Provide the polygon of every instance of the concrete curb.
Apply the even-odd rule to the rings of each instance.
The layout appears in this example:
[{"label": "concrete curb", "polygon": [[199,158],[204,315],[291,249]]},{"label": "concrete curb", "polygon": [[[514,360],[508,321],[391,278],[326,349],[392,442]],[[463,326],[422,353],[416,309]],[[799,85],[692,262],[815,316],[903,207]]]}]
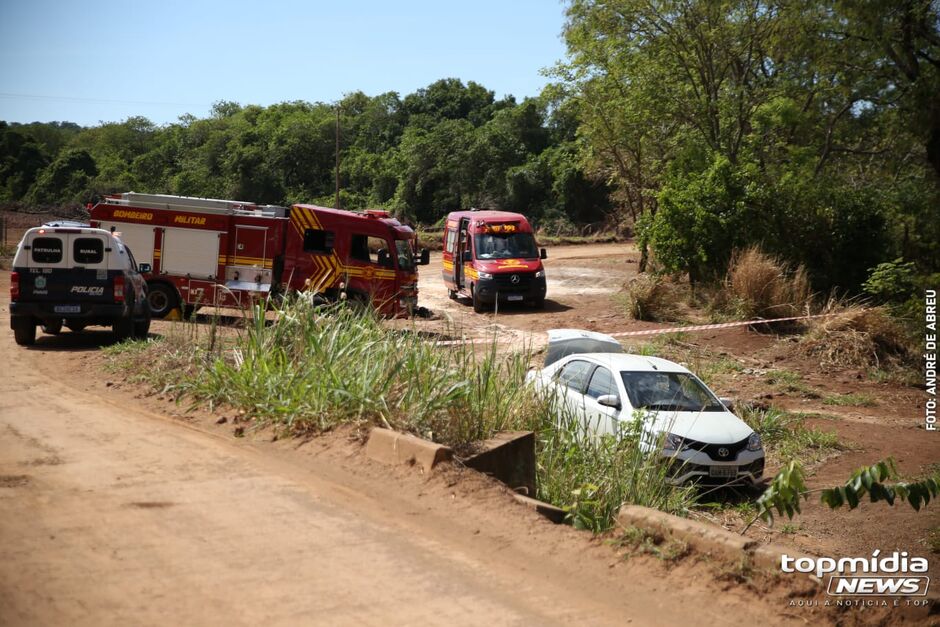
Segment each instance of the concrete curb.
[{"label": "concrete curb", "polygon": [[539,500],[525,496],[521,494],[513,494],[514,499],[518,502],[532,509],[555,524],[561,524],[565,521],[566,514],[565,510]]},{"label": "concrete curb", "polygon": [[506,431],[497,433],[493,438],[480,443],[478,452],[465,459],[460,460],[466,466],[493,477],[505,484],[514,491],[521,491],[526,495],[532,497],[536,492],[535,434],[531,431]]},{"label": "concrete curb", "polygon": [[366,447],[366,455],[374,460],[391,465],[420,465],[426,473],[431,471],[435,466],[452,458],[454,452],[448,447],[418,438],[409,434],[405,434],[382,428],[372,428]]},{"label": "concrete curb", "polygon": [[752,567],[779,572],[780,557],[783,553],[796,558],[808,556],[791,548],[776,544],[762,545],[754,540],[704,522],[682,518],[656,510],[636,505],[624,505],[619,509],[618,520],[622,525],[641,528],[662,535],[665,539],[674,538],[685,542],[700,553],[709,554],[734,563],[748,562]]}]

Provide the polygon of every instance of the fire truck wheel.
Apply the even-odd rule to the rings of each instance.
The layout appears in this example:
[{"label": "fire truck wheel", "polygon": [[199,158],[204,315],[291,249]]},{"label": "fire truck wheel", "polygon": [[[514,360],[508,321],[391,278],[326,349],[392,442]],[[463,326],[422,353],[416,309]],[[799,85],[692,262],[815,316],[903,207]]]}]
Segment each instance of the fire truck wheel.
[{"label": "fire truck wheel", "polygon": [[486,311],[487,307],[478,296],[472,285],[471,288],[471,295],[474,312],[479,313],[483,313]]},{"label": "fire truck wheel", "polygon": [[32,319],[28,317],[15,317],[12,324],[13,328],[15,341],[17,345],[26,346],[31,345],[35,343],[36,333],[36,326]]},{"label": "fire truck wheel", "polygon": [[61,332],[62,328],[62,320],[56,320],[48,322],[42,324],[42,329],[44,333],[52,335],[57,335]]},{"label": "fire truck wheel", "polygon": [[162,318],[169,314],[177,305],[178,298],[173,289],[164,284],[158,283],[149,286],[148,302],[152,316],[158,318]]}]

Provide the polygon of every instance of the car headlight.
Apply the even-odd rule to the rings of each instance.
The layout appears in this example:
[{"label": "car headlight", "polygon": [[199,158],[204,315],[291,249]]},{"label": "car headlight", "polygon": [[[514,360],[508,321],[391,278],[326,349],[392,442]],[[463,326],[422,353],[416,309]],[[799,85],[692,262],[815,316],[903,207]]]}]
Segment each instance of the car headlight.
[{"label": "car headlight", "polygon": [[490,273],[480,271],[479,273],[478,271],[478,278],[481,279],[488,280],[493,278],[493,275]]},{"label": "car headlight", "polygon": [[664,442],[664,450],[673,450],[679,452],[687,449],[686,438],[672,433],[668,433]]},{"label": "car headlight", "polygon": [[762,449],[762,441],[760,436],[756,431],[749,436],[747,447],[747,450],[752,451],[756,451]]},{"label": "car headlight", "polygon": [[540,270],[535,273],[535,278],[542,278],[546,275],[545,274],[544,270]]}]

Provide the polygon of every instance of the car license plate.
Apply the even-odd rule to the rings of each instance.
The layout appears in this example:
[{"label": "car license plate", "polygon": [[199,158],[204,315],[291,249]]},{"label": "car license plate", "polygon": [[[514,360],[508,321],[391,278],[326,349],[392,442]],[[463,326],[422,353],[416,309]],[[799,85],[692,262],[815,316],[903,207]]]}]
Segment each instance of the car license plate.
[{"label": "car license plate", "polygon": [[54,313],[81,313],[81,305],[55,305],[54,308]]},{"label": "car license plate", "polygon": [[524,299],[523,295],[508,295],[507,298],[508,301],[521,301]]},{"label": "car license plate", "polygon": [[715,478],[736,478],[738,473],[738,466],[711,466],[709,469],[709,476]]}]

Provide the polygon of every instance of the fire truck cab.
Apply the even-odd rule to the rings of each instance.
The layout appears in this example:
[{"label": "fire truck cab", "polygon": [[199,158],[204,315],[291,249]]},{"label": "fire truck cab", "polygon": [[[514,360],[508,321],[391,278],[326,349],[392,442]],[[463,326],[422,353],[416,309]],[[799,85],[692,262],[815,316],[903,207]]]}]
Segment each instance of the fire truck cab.
[{"label": "fire truck cab", "polygon": [[380,210],[354,212],[301,204],[284,207],[244,202],[128,192],[104,199],[91,209],[91,225],[123,234],[123,239],[134,249],[139,261],[152,267],[145,276],[149,290],[149,303],[154,316],[162,318],[178,307],[192,309],[200,306],[243,307],[273,294],[307,290],[328,300],[341,297],[371,305],[381,314],[389,316],[406,315],[417,307],[417,265],[428,263],[427,251],[416,260],[414,231]]},{"label": "fire truck cab", "polygon": [[460,295],[471,298],[475,312],[479,313],[499,302],[524,302],[542,309],[546,294],[546,279],[542,260],[547,258],[546,249],[537,247],[532,228],[523,214],[497,211],[470,210],[450,213],[447,218],[444,234],[443,266],[442,275],[451,298],[455,299]]}]

